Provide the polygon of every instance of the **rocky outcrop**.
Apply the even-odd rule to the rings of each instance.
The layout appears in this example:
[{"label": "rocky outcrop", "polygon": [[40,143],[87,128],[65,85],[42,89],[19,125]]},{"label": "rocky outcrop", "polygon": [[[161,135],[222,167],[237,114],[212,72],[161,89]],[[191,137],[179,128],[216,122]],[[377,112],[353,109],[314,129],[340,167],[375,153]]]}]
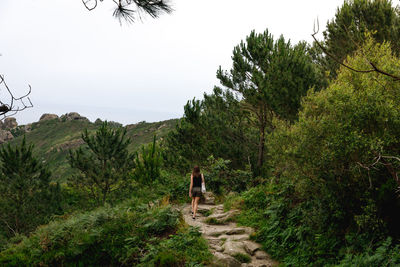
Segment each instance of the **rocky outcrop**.
[{"label": "rocky outcrop", "polygon": [[89,121],[86,117],[81,116],[79,113],[75,112],[71,112],[66,114],[65,114],[60,117],[62,121],[70,121],[74,120]]},{"label": "rocky outcrop", "polygon": [[11,133],[10,131],[6,130],[0,130],[0,144],[2,144],[13,139],[14,137]]},{"label": "rocky outcrop", "polygon": [[46,114],[44,114],[40,117],[39,121],[44,121],[48,120],[59,119],[58,115],[54,114],[44,113]]},{"label": "rocky outcrop", "polygon": [[2,129],[7,130],[16,128],[18,125],[18,123],[17,123],[15,118],[11,117],[7,117],[9,118],[6,118],[3,122],[1,126]]}]

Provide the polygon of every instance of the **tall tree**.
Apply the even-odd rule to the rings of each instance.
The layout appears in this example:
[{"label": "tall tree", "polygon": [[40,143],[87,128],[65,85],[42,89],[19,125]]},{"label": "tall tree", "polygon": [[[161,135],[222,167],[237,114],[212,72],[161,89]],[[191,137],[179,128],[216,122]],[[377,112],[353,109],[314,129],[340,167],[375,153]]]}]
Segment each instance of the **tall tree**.
[{"label": "tall tree", "polygon": [[132,170],[134,165],[134,154],[128,151],[128,146],[130,143],[130,139],[126,137],[126,128],[111,128],[105,121],[94,135],[90,135],[86,129],[82,135],[82,138],[86,144],[85,148],[81,147],[74,151],[70,151],[70,155],[69,159],[71,166],[79,171],[78,175],[72,177],[71,181],[74,186],[87,189],[98,204],[103,204],[106,202],[110,192],[121,190],[126,185],[129,180],[129,174]]},{"label": "tall tree", "polygon": [[3,229],[6,229],[7,235],[10,236],[20,233],[25,234],[32,230],[40,224],[45,223],[51,214],[61,211],[59,204],[54,202],[59,198],[54,194],[59,194],[58,185],[50,182],[51,172],[33,154],[33,145],[27,145],[24,137],[22,144],[13,147],[9,144],[0,148],[0,223]]},{"label": "tall tree", "polygon": [[272,120],[275,115],[292,121],[296,119],[301,97],[305,95],[308,89],[318,84],[318,75],[310,57],[307,53],[307,47],[305,43],[300,43],[293,46],[281,36],[276,42],[267,30],[262,33],[258,34],[253,31],[247,38],[234,48],[232,57],[233,63],[233,68],[229,71],[222,71],[221,66],[217,72],[217,77],[223,86],[232,91],[239,94],[241,98],[241,105],[243,109],[248,110],[255,125],[258,129],[259,135],[257,165],[258,170],[261,171],[264,161],[265,134],[273,129]]},{"label": "tall tree", "polygon": [[334,18],[327,23],[326,29],[323,33],[324,37],[323,48],[334,58],[326,56],[318,59],[324,70],[329,72],[330,77],[335,78],[339,65],[337,61],[341,62],[346,59],[347,55],[350,55],[363,44],[366,38],[366,33],[372,32],[375,40],[380,43],[384,41],[390,41],[394,53],[398,55],[400,52],[400,11],[398,7],[393,7],[392,0],[346,0],[342,6],[338,8]]}]

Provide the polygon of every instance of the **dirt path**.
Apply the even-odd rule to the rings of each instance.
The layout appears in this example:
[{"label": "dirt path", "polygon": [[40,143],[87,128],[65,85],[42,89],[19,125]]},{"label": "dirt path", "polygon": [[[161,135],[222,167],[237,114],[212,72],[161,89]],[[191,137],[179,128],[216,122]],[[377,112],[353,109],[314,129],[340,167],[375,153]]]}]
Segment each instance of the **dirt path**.
[{"label": "dirt path", "polygon": [[253,230],[248,227],[238,227],[232,220],[238,211],[234,210],[224,212],[222,204],[218,205],[214,205],[214,199],[210,193],[206,194],[206,199],[205,204],[199,204],[198,213],[195,220],[192,219],[190,204],[185,205],[182,210],[185,221],[189,225],[198,227],[209,244],[210,250],[214,256],[214,260],[212,266],[223,266],[236,267],[245,266],[249,267],[274,266],[278,266],[277,262],[272,260],[267,253],[261,250],[261,245],[251,241],[249,237]]}]

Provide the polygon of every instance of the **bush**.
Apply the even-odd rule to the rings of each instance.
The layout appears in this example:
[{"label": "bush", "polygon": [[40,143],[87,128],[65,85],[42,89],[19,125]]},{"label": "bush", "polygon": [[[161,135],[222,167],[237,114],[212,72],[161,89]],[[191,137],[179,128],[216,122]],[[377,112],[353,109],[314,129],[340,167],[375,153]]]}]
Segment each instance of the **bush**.
[{"label": "bush", "polygon": [[250,171],[244,170],[232,170],[230,167],[230,160],[225,160],[221,158],[216,159],[211,155],[207,160],[207,165],[206,170],[204,175],[206,184],[207,190],[211,191],[218,195],[224,192],[230,192],[232,191],[237,192],[241,192],[247,189],[247,186],[251,183],[252,179],[252,175]]}]

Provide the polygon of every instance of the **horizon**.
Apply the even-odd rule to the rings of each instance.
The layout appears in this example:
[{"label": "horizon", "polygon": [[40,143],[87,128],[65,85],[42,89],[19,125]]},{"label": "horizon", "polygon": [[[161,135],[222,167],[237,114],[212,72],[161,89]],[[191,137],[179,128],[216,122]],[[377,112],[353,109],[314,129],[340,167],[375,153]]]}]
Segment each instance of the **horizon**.
[{"label": "horizon", "polygon": [[31,99],[34,107],[21,112],[14,116],[21,125],[37,121],[43,113],[63,114],[74,111],[92,120],[97,119],[119,121],[125,125],[141,121],[159,121],[182,117],[184,104],[193,98],[202,99],[204,93],[210,93],[215,85],[220,85],[215,75],[219,65],[224,69],[230,69],[232,49],[252,31],[261,32],[267,29],[277,38],[282,34],[294,44],[305,39],[310,44],[314,21],[319,17],[321,36],[327,21],[333,18],[337,8],[344,1],[335,0],[328,3],[315,0],[304,3],[285,1],[270,3],[260,0],[253,0],[244,5],[238,0],[205,1],[200,5],[193,1],[183,0],[171,1],[174,11],[154,19],[147,17],[129,26],[120,24],[112,16],[111,6],[104,2],[89,13],[80,1],[52,1],[50,6],[46,0],[31,1],[27,0],[17,1],[6,0],[0,2],[0,30],[3,40],[0,46],[0,69],[11,89],[18,96],[26,94],[29,83],[32,87]]}]

